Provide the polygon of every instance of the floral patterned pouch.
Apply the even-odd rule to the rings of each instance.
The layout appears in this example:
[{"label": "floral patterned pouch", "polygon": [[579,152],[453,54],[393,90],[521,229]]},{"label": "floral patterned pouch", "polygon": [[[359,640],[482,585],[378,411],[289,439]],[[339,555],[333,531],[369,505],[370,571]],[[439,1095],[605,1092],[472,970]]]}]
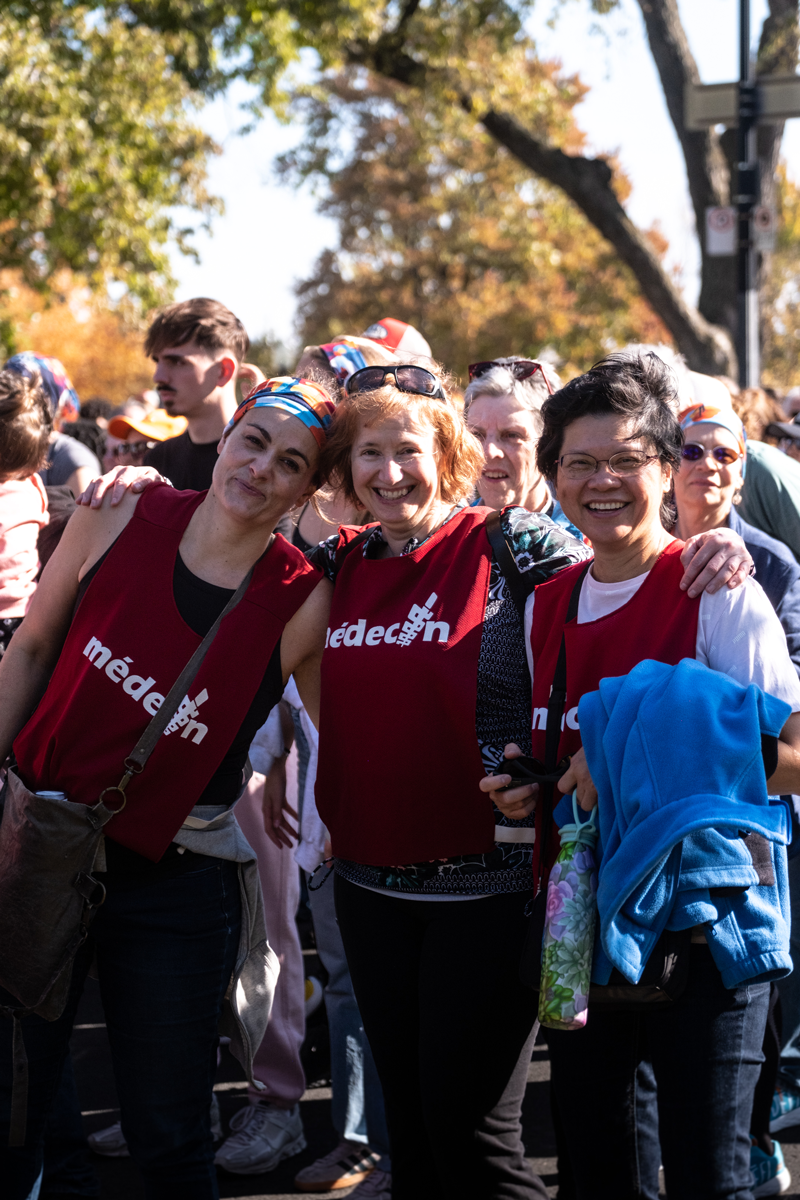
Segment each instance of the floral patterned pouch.
[{"label": "floral patterned pouch", "polygon": [[567,1030],[581,1028],[586,1024],[597,908],[597,869],[594,852],[597,833],[597,808],[593,810],[589,819],[581,823],[577,801],[577,792],[573,792],[573,822],[560,827],[561,848],[548,880],[539,1009],[539,1020],[544,1027]]}]

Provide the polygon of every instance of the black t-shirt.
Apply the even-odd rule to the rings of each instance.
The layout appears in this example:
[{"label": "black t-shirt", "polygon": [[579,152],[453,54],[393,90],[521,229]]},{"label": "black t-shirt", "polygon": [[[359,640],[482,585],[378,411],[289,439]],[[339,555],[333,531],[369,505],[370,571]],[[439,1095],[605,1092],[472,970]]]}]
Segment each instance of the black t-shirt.
[{"label": "black t-shirt", "polygon": [[207,443],[193,443],[187,429],[182,434],[159,443],[145,454],[144,465],[154,467],[179,490],[205,491],[210,487],[214,468],[218,457],[217,450],[218,440]]}]

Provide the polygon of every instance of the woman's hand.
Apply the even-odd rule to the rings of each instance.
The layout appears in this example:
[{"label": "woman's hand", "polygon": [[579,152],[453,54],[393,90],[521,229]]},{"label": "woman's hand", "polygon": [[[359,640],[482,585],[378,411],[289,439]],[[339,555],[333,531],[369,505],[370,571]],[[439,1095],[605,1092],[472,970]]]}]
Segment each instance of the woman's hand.
[{"label": "woman's hand", "polygon": [[[507,791],[497,791],[512,782],[511,776],[507,774],[485,776],[479,783],[480,790],[488,794],[503,815],[513,820],[521,820],[528,816],[535,808],[539,789],[537,784],[525,784]],[[505,746],[504,758],[511,759],[522,756],[522,751],[518,745],[512,743]]]},{"label": "woman's hand", "polygon": [[136,494],[140,493],[153,483],[161,482],[172,486],[170,482],[152,467],[120,466],[92,481],[78,498],[77,504],[97,508],[101,506],[106,495],[110,492],[110,506],[115,507],[120,503],[128,490]]},{"label": "woman's hand", "polygon": [[752,570],[753,561],[742,539],[729,528],[719,528],[689,537],[681,556],[681,561],[686,571],[680,585],[693,598],[705,591],[714,594],[726,586],[731,589],[741,586]]},{"label": "woman's hand", "polygon": [[288,818],[298,821],[298,813],[288,802],[286,796],[286,756],[282,755],[273,760],[269,774],[265,778],[262,806],[265,832],[272,842],[280,849],[286,847],[290,849],[298,837],[297,825],[292,825]]},{"label": "woman's hand", "polygon": [[586,812],[590,812],[598,804],[598,795],[590,774],[582,746],[571,758],[570,765],[567,771],[558,782],[558,788],[562,793],[570,794],[577,789],[577,798],[579,806]]}]

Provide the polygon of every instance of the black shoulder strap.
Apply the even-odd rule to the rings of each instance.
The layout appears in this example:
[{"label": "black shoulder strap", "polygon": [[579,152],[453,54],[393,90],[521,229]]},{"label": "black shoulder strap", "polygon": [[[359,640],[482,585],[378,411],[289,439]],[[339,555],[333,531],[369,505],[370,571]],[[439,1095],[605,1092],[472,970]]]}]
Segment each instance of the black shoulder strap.
[{"label": "black shoulder strap", "polygon": [[[545,764],[548,771],[552,771],[557,766],[557,757],[561,731],[561,722],[566,701],[567,682],[565,638],[563,632],[552,684],[548,707],[546,731]],[[578,576],[570,596],[564,623],[565,625],[577,616],[580,594],[584,578],[591,564],[591,559]]]},{"label": "black shoulder strap", "polygon": [[361,546],[374,531],[375,526],[369,526],[343,547],[338,550],[334,561],[332,570],[334,579],[338,576],[346,559],[357,547]]},{"label": "black shoulder strap", "polygon": [[501,525],[501,514],[494,510],[486,519],[485,526],[487,537],[513,601],[519,613],[524,627],[525,607],[529,593],[524,584],[516,561],[510,549]]},{"label": "black shoulder strap", "polygon": [[[545,749],[545,766],[548,773],[558,766],[558,750],[561,733],[561,724],[566,701],[567,683],[565,637],[563,632],[548,704]],[[537,890],[541,889],[548,853],[555,794],[555,786],[551,784],[543,788],[542,849],[539,859],[539,875],[537,883]],[[565,625],[577,615],[581,589],[584,578],[591,564],[591,559],[579,574],[571,593],[565,618]]]}]

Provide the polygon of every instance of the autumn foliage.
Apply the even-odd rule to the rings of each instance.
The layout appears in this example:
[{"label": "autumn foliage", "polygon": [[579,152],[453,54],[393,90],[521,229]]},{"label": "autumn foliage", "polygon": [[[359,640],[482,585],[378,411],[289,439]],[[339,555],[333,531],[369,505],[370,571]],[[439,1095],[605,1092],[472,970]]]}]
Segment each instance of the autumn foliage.
[{"label": "autumn foliage", "polygon": [[[585,369],[610,349],[632,340],[669,341],[665,328],[643,300],[632,276],[581,212],[560,192],[538,181],[446,98],[435,113],[421,109],[411,91],[360,73],[330,77],[326,89],[297,99],[309,133],[303,145],[281,163],[285,177],[315,179],[326,184],[320,210],[339,221],[339,247],[321,254],[312,276],[298,286],[301,337],[307,343],[361,330],[384,314],[407,320],[422,330],[438,356],[464,378],[468,362],[507,353],[534,354],[549,345],[559,354],[567,376]],[[520,54],[514,64],[504,61],[508,87],[515,87],[520,118],[569,151],[579,151],[584,140],[571,112],[586,91],[577,79],[561,77],[557,66]]]},{"label": "autumn foliage", "polygon": [[85,400],[99,395],[119,405],[132,394],[152,385],[152,367],[143,352],[144,335],[140,328],[126,321],[124,311],[115,310],[106,302],[91,293],[81,280],[64,271],[54,277],[49,294],[43,294],[24,283],[18,271],[0,271],[0,332],[4,341],[3,358],[17,351],[29,350],[61,359],[80,397]]}]

